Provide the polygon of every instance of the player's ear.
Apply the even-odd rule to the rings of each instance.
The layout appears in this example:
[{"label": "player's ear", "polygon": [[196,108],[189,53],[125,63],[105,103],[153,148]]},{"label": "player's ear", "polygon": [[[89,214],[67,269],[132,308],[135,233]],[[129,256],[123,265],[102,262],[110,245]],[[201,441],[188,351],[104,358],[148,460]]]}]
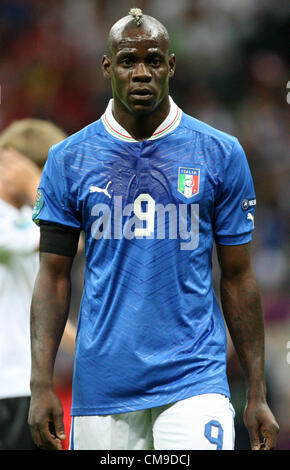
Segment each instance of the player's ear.
[{"label": "player's ear", "polygon": [[109,56],[105,55],[104,55],[102,60],[102,64],[103,74],[105,78],[110,79],[111,75],[111,58]]},{"label": "player's ear", "polygon": [[175,54],[171,53],[173,54],[170,54],[168,64],[169,62],[169,76],[170,78],[174,75],[175,71],[176,63],[176,59]]}]

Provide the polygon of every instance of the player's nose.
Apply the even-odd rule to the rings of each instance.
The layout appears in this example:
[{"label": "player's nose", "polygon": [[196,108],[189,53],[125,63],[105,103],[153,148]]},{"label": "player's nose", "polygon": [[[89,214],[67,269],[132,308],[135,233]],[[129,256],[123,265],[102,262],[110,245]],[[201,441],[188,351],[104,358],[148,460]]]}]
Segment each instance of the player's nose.
[{"label": "player's nose", "polygon": [[133,81],[141,81],[148,82],[151,80],[152,76],[150,71],[146,64],[142,63],[137,63],[135,67],[134,68],[132,76]]}]

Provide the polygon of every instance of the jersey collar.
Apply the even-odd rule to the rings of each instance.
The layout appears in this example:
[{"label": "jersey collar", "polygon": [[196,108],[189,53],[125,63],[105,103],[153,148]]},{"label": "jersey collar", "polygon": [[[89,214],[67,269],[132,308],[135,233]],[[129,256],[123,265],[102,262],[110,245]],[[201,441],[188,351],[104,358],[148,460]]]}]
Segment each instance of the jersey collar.
[{"label": "jersey collar", "polygon": [[[169,95],[170,105],[170,109],[169,113],[165,119],[158,127],[152,135],[148,140],[154,140],[163,137],[173,131],[179,124],[181,119],[182,113],[181,109],[177,106],[171,97]],[[109,133],[115,137],[127,142],[139,142],[133,138],[115,119],[112,112],[113,102],[113,98],[109,102],[105,112],[101,118],[104,126]]]}]

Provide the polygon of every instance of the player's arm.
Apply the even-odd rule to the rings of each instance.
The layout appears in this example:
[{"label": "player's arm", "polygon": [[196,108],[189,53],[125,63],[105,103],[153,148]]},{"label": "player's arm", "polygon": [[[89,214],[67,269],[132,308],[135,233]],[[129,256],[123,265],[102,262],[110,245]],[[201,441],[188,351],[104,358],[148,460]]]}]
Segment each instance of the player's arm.
[{"label": "player's arm", "polygon": [[68,319],[65,328],[62,338],[60,346],[63,350],[71,354],[74,354],[75,348],[75,342],[77,330],[76,326],[73,322]]},{"label": "player's arm", "polygon": [[264,365],[264,320],[257,280],[251,264],[250,243],[242,245],[234,246],[227,246],[217,245],[217,250],[221,271],[221,279],[220,286],[221,300],[224,316],[234,345],[244,373],[246,382],[247,400],[244,416],[244,421],[249,433],[251,448],[255,450],[264,449],[269,450],[275,448],[279,427],[272,413],[267,404]]},{"label": "player's arm", "polygon": [[[61,404],[53,389],[53,375],[55,359],[67,320],[69,309],[71,293],[71,286],[70,273],[78,242],[78,234],[54,225],[46,225],[41,227],[40,250],[40,265],[34,288],[31,306],[31,401],[28,420],[35,444],[44,449],[62,449],[61,440],[66,439],[63,423],[63,412]],[[55,431],[51,431],[51,424]]]},{"label": "player's arm", "polygon": [[[63,412],[61,404],[53,389],[53,372],[56,355],[65,326],[69,310],[70,296],[70,274],[73,258],[49,253],[40,253],[40,266],[34,289],[31,307],[31,356],[32,360],[31,373],[31,402],[28,421],[30,426],[33,438],[37,446],[46,449],[61,449],[61,440],[66,439],[63,423]],[[50,422],[55,426],[55,436],[50,430]]]}]

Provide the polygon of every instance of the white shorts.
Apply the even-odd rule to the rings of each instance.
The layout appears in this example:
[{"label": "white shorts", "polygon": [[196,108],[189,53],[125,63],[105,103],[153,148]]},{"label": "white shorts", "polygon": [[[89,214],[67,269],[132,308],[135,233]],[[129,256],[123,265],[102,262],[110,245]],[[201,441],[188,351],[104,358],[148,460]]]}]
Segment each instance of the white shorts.
[{"label": "white shorts", "polygon": [[70,450],[77,450],[205,450],[234,450],[234,410],[228,398],[219,394],[202,394],[172,404],[149,409],[126,413],[110,415],[86,416],[76,416],[72,418],[72,422],[70,438]]}]

